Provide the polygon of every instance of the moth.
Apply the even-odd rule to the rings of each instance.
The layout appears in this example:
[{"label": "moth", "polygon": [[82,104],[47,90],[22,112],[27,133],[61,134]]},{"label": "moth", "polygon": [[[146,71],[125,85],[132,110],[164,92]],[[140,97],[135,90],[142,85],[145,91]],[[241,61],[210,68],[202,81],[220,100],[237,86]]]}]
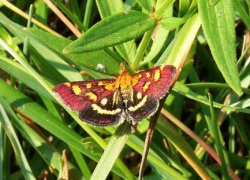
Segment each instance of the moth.
[{"label": "moth", "polygon": [[61,84],[55,86],[53,90],[65,106],[69,108],[69,109],[78,113],[80,119],[84,122],[97,126],[102,126],[117,125],[123,123],[126,119],[131,124],[131,128],[136,126],[136,124],[140,123],[142,118],[149,118],[156,113],[159,107],[160,99],[167,95],[172,87],[176,71],[176,67],[169,65],[164,65],[151,68],[151,69],[139,71],[134,75],[129,74],[124,65],[121,65],[120,75],[113,79],[101,79],[85,81],[68,82]]}]

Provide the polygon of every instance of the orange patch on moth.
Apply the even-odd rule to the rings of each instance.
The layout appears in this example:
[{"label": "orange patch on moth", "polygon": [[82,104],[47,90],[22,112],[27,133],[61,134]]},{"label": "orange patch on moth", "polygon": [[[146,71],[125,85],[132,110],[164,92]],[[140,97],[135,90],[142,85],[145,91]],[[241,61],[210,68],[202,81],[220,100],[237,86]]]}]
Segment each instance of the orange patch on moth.
[{"label": "orange patch on moth", "polygon": [[107,84],[105,87],[105,89],[113,91],[117,90],[116,89],[115,84],[113,83],[109,83],[111,84]]},{"label": "orange patch on moth", "polygon": [[67,82],[62,84],[66,85],[64,86],[70,87],[71,85],[71,83],[69,82]]},{"label": "orange patch on moth", "polygon": [[[132,88],[134,86],[138,83],[138,80],[143,76],[140,74],[136,75],[132,77],[127,71],[124,65],[121,65],[121,68],[120,75],[119,75],[114,83],[107,84],[105,87],[107,90],[111,90],[115,91],[115,90],[120,88],[121,90],[122,91],[128,88]],[[98,84],[99,86],[99,83]]]}]

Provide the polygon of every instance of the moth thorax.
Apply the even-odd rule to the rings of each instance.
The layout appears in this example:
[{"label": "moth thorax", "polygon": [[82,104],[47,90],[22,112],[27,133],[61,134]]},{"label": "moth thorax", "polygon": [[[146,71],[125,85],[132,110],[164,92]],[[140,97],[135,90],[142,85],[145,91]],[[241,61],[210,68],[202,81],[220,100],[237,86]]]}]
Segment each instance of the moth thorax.
[{"label": "moth thorax", "polygon": [[132,100],[133,96],[133,89],[131,88],[125,88],[127,89],[122,89],[121,92],[122,98],[124,103],[126,104],[128,101],[129,100],[133,101]]},{"label": "moth thorax", "polygon": [[132,85],[133,85],[133,81],[131,76],[132,75],[128,74],[126,71],[122,73],[117,79],[115,85],[117,89],[118,87],[122,90],[124,90],[128,88]]}]

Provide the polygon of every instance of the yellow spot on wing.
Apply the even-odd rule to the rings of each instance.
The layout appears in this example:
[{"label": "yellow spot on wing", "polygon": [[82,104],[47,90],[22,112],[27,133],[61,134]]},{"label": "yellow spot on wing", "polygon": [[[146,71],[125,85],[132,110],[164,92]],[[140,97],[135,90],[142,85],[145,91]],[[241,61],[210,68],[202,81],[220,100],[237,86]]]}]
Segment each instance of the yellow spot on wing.
[{"label": "yellow spot on wing", "polygon": [[148,71],[146,74],[147,79],[148,77],[149,79],[151,75]]},{"label": "yellow spot on wing", "polygon": [[158,81],[160,77],[160,70],[159,69],[155,71],[154,78],[155,81]]},{"label": "yellow spot on wing", "polygon": [[80,87],[77,85],[73,85],[72,88],[73,92],[77,95],[80,95],[82,91]]},{"label": "yellow spot on wing", "polygon": [[114,110],[109,110],[103,109],[96,104],[92,104],[91,107],[92,105],[93,110],[97,111],[99,114],[112,115],[113,115],[117,114],[121,112],[121,110],[122,109],[118,108]]},{"label": "yellow spot on wing", "polygon": [[150,84],[152,83],[148,81],[148,83],[147,81],[143,87],[143,92],[144,92],[148,89]]},{"label": "yellow spot on wing", "polygon": [[132,81],[132,86],[135,86],[138,82],[139,80],[142,76],[142,74],[137,74],[139,75],[133,76]]},{"label": "yellow spot on wing", "polygon": [[142,100],[143,101],[140,101],[137,105],[132,107],[131,105],[128,109],[129,111],[133,111],[133,112],[137,110],[143,106],[144,106],[147,100],[147,96],[144,96]]},{"label": "yellow spot on wing", "polygon": [[97,95],[91,92],[89,92],[84,95],[90,97],[88,98],[94,101],[98,100],[97,99]]},{"label": "yellow spot on wing", "polygon": [[92,87],[92,84],[91,83],[87,83],[86,86],[87,90],[88,89]]},{"label": "yellow spot on wing", "polygon": [[103,81],[99,81],[98,84],[98,86],[103,86],[108,84]]}]

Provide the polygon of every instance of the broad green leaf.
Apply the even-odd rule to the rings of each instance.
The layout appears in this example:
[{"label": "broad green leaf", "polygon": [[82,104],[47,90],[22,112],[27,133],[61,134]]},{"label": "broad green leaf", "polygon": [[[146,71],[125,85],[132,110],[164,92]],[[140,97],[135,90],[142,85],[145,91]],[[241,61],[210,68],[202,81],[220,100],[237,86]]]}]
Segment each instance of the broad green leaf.
[{"label": "broad green leaf", "polygon": [[242,90],[240,84],[239,76],[236,63],[235,34],[235,26],[234,19],[235,17],[233,4],[231,0],[222,0],[215,5],[211,5],[208,1],[198,0],[198,8],[202,23],[202,27],[204,31],[204,33],[212,54],[217,65],[225,80],[234,91],[238,94],[242,94]]},{"label": "broad green leaf", "polygon": [[122,13],[116,14],[102,20],[96,24],[90,29],[80,38],[69,45],[63,51],[68,54],[71,53],[79,53],[92,51],[97,50],[123,43],[127,41],[131,40],[141,35],[151,28],[155,27],[155,21],[149,16],[143,13],[135,11],[130,11],[132,12]]}]

